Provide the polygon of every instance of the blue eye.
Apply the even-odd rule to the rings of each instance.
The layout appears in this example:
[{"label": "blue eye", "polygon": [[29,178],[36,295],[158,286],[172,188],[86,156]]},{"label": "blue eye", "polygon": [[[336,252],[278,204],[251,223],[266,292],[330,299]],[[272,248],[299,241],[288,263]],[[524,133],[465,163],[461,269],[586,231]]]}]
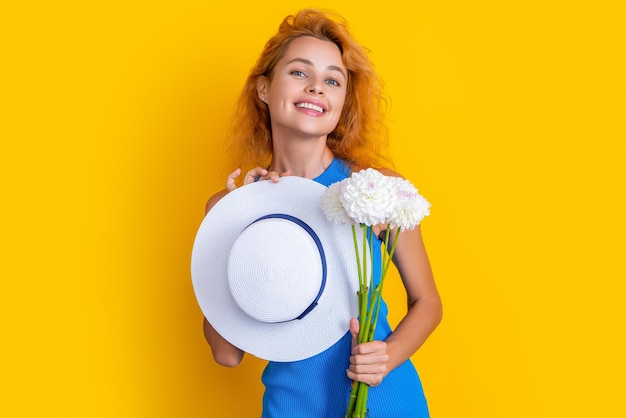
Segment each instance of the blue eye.
[{"label": "blue eye", "polygon": [[329,79],[325,81],[330,85],[334,86],[338,86],[340,85],[336,80],[332,79]]},{"label": "blue eye", "polygon": [[307,75],[303,72],[298,70],[295,70],[291,72],[291,74],[298,77],[303,77]]}]

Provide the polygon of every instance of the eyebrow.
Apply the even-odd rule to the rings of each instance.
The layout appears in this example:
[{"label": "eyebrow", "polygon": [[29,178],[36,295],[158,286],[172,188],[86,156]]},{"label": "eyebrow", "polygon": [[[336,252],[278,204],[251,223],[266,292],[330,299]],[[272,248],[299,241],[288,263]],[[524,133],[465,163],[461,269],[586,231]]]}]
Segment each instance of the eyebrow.
[{"label": "eyebrow", "polygon": [[[300,62],[310,66],[315,66],[312,61],[311,61],[307,59],[296,57],[289,61],[287,64],[290,64],[294,62]],[[343,70],[339,67],[334,65],[331,65],[327,67],[328,70],[339,71],[337,72],[341,73],[344,78],[347,78]]]}]

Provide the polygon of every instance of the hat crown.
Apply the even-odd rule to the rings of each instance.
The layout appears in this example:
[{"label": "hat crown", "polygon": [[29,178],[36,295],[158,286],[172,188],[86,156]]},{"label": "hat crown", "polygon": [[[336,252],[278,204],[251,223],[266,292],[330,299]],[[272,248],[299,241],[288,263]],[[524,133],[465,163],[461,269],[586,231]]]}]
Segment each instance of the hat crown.
[{"label": "hat crown", "polygon": [[279,323],[303,318],[315,306],[324,288],[326,272],[326,262],[322,246],[315,232],[303,221],[290,215],[278,214],[270,214],[256,220],[245,228],[236,239],[229,254],[228,271],[228,283],[233,298],[240,309],[255,320],[268,323]]}]

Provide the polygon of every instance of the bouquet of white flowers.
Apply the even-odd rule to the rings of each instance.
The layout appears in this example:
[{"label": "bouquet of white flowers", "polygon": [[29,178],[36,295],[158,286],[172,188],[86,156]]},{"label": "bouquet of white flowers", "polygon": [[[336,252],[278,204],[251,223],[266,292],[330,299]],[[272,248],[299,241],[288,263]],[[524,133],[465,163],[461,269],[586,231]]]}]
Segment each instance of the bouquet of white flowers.
[{"label": "bouquet of white flowers", "polygon": [[[394,253],[398,239],[402,230],[415,228],[429,212],[430,204],[409,181],[398,177],[386,176],[374,169],[370,168],[352,174],[349,178],[331,185],[322,196],[321,206],[326,217],[330,222],[351,224],[353,233],[358,270],[359,290],[357,295],[359,303],[359,328],[358,343],[371,342],[373,338],[377,323],[383,283]],[[366,255],[369,251],[369,260],[374,260],[372,226],[386,224],[385,249],[382,254],[382,267],[380,280],[377,286],[373,286],[374,282],[373,266],[369,265],[369,275]],[[353,382],[346,418],[365,418],[369,386],[361,382]],[[363,229],[362,251],[360,253],[356,230],[357,225]],[[391,247],[389,247],[390,230],[398,228]]]}]

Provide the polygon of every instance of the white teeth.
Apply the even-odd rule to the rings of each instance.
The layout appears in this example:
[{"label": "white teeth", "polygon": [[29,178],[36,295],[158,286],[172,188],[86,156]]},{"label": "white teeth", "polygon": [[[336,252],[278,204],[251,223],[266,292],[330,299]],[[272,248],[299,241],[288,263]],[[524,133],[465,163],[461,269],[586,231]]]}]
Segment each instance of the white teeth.
[{"label": "white teeth", "polygon": [[321,113],[325,112],[324,111],[322,107],[309,103],[306,102],[302,103],[297,103],[296,106],[300,108],[305,108],[314,110],[319,112]]}]

